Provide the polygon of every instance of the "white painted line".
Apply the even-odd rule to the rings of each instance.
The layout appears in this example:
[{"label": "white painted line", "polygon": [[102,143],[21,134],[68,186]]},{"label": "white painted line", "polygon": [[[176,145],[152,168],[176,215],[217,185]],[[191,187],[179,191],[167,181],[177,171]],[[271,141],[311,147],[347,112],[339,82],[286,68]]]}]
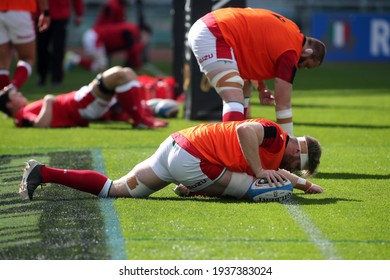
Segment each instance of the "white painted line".
[{"label": "white painted line", "polygon": [[315,224],[311,219],[302,209],[298,204],[291,200],[291,201],[283,203],[284,206],[289,213],[291,217],[295,220],[308,235],[310,239],[322,253],[325,259],[332,260],[340,260],[342,259],[339,255],[334,247],[332,242],[326,238],[322,232]]},{"label": "white painted line", "polygon": [[[107,245],[109,251],[109,255],[111,259],[116,260],[126,260],[127,258],[125,250],[125,245],[123,237],[121,231],[118,213],[116,211],[113,203],[116,199],[104,198],[99,199],[99,204],[104,221]],[[92,149],[93,163],[96,171],[105,174],[104,158],[101,153],[100,149]]]}]

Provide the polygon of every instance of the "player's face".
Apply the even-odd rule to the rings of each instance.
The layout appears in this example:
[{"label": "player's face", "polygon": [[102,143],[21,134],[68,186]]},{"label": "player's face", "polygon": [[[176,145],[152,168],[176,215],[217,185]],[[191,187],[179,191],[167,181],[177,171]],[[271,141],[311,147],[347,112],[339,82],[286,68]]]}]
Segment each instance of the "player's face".
[{"label": "player's face", "polygon": [[288,144],[286,148],[286,151],[284,155],[281,163],[280,168],[285,169],[291,172],[295,172],[299,170],[300,170],[300,151],[298,145],[292,145]]},{"label": "player's face", "polygon": [[288,168],[289,168],[288,170],[292,172],[295,172],[300,170],[300,159],[299,155],[294,155],[296,156],[293,156],[287,164],[288,164]]},{"label": "player's face", "polygon": [[303,57],[301,56],[300,60],[298,62],[298,68],[301,69],[309,69],[317,67],[320,64],[319,61],[317,61],[309,57]]},{"label": "player's face", "polygon": [[28,103],[27,99],[23,96],[21,92],[19,92],[16,90],[11,90],[9,93],[9,97],[10,101],[9,103],[12,108],[12,110],[17,110],[26,106]]}]

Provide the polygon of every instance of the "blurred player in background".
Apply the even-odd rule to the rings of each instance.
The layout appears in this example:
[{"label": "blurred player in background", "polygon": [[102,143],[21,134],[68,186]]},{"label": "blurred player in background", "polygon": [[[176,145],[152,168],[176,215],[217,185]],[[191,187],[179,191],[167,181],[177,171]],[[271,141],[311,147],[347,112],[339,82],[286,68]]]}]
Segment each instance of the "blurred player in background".
[{"label": "blurred player in background", "polygon": [[314,174],[320,162],[321,152],[321,147],[317,139],[307,136],[298,138],[289,136],[274,122],[263,119],[252,119],[248,120],[202,124],[173,133],[161,143],[159,147],[151,157],[136,165],[128,174],[117,180],[111,180],[101,173],[88,170],[66,170],[47,167],[34,160],[29,160],[24,172],[19,192],[22,197],[32,199],[34,191],[40,184],[49,183],[60,184],[101,197],[123,197],[144,198],[172,183],[181,184],[191,192],[214,196],[227,196],[239,199],[248,199],[247,192],[257,178],[266,178],[268,182],[279,186],[284,184],[284,180],[288,179],[294,187],[309,193],[319,193],[323,192],[322,188],[290,172],[300,171],[307,177]]},{"label": "blurred player in background", "polygon": [[124,112],[131,117],[133,127],[149,129],[163,127],[167,126],[169,122],[157,120],[144,104],[142,103],[140,89],[140,84],[134,71],[130,68],[125,68],[118,66],[111,68],[100,74],[88,85],[83,87],[76,91],[56,96],[52,95],[47,95],[41,100],[36,101],[28,105],[25,97],[13,86],[5,87],[0,93],[0,110],[14,119],[16,126],[21,127],[55,128],[60,127],[88,126],[89,122],[102,119],[109,110],[112,105],[119,102]]},{"label": "blurred player in background", "polygon": [[51,23],[47,31],[43,32],[37,34],[37,61],[38,85],[45,85],[48,74],[51,73],[51,81],[53,85],[59,85],[62,83],[64,76],[64,60],[67,38],[67,26],[73,10],[74,12],[74,16],[73,21],[75,26],[80,26],[82,22],[84,11],[84,7],[83,0],[49,0],[49,10]]},{"label": "blurred player in background", "polygon": [[121,23],[126,21],[126,13],[127,1],[125,0],[107,0],[102,6],[95,22],[94,27],[99,26],[110,24]]},{"label": "blurred player in background", "polygon": [[146,60],[145,57],[145,50],[150,41],[152,29],[146,24],[142,12],[138,24],[132,22],[126,21],[126,12],[125,14],[126,1],[114,0],[109,0],[102,8],[94,25],[84,33],[82,40],[83,44],[83,54],[77,54],[73,52],[68,52],[66,59],[65,68],[69,69],[75,65],[79,65],[89,70],[95,71],[102,71],[109,67],[109,61],[112,56],[119,53],[124,54],[124,60],[123,65],[135,69],[141,68]]},{"label": "blurred player in background", "polygon": [[125,60],[124,65],[137,69],[141,67],[143,63],[143,51],[149,40],[149,36],[148,31],[140,30],[137,25],[129,22],[117,23],[119,24],[95,27],[87,30],[83,36],[83,54],[78,54],[70,52],[67,53],[66,62],[66,68],[70,69],[73,66],[78,65],[89,70],[97,72],[105,70],[108,66],[110,56],[119,52],[123,52],[125,56]]},{"label": "blurred player in background", "polygon": [[[11,84],[16,88],[20,88],[31,74],[33,65],[35,61],[36,51],[36,41],[35,43],[36,34],[33,16],[38,12],[38,7],[41,12],[38,17],[38,31],[42,32],[48,29],[50,22],[48,6],[47,0],[1,0],[0,3],[0,89]],[[10,69],[14,52],[15,50],[18,60],[12,79],[10,73]],[[39,5],[37,6],[37,1]]]},{"label": "blurred player in background", "polygon": [[[223,100],[223,121],[236,120],[242,120],[246,118],[249,99],[252,89],[251,79],[256,81],[261,104],[275,104],[276,115],[277,121],[288,134],[293,135],[293,127],[291,101],[292,87],[296,69],[309,69],[319,66],[322,62],[326,52],[324,43],[316,39],[304,36],[295,23],[283,16],[269,10],[248,8],[224,8],[210,12],[195,22],[188,33],[188,42],[197,60],[201,70],[208,78],[211,84]],[[274,95],[268,90],[264,80],[275,79]]]}]

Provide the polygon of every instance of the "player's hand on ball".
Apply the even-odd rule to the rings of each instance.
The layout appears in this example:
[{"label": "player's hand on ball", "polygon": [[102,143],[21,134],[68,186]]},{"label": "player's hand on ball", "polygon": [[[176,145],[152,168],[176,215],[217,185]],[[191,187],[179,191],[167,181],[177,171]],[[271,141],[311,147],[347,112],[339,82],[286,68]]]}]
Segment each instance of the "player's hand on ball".
[{"label": "player's hand on ball", "polygon": [[306,193],[313,194],[322,193],[323,191],[323,189],[319,186],[315,184],[311,184],[313,185],[309,187],[305,192]]},{"label": "player's hand on ball", "polygon": [[256,178],[266,178],[270,187],[272,187],[273,182],[275,185],[276,186],[283,186],[285,180],[289,180],[285,177],[285,175],[278,171],[274,170],[266,170],[262,169],[257,175],[256,173]]}]

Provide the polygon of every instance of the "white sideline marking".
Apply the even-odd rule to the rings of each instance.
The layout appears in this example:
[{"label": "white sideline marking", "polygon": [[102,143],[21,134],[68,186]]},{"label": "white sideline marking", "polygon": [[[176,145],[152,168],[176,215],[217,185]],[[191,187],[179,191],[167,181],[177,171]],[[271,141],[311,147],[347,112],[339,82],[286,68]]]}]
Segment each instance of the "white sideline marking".
[{"label": "white sideline marking", "polygon": [[332,242],[330,240],[326,239],[322,232],[315,224],[311,219],[302,209],[299,205],[292,201],[283,203],[283,205],[289,213],[291,217],[295,220],[308,235],[310,239],[316,246],[321,252],[326,259],[331,260],[340,260],[342,259],[339,255],[334,247]]},{"label": "white sideline marking", "polygon": [[[115,209],[113,202],[116,200],[108,198],[99,199],[99,204],[104,221],[107,245],[109,252],[109,256],[114,260],[126,260],[127,258],[124,248],[125,248],[124,240],[121,232],[118,214]],[[93,163],[96,171],[105,174],[104,158],[101,153],[100,149],[92,149]]]}]

